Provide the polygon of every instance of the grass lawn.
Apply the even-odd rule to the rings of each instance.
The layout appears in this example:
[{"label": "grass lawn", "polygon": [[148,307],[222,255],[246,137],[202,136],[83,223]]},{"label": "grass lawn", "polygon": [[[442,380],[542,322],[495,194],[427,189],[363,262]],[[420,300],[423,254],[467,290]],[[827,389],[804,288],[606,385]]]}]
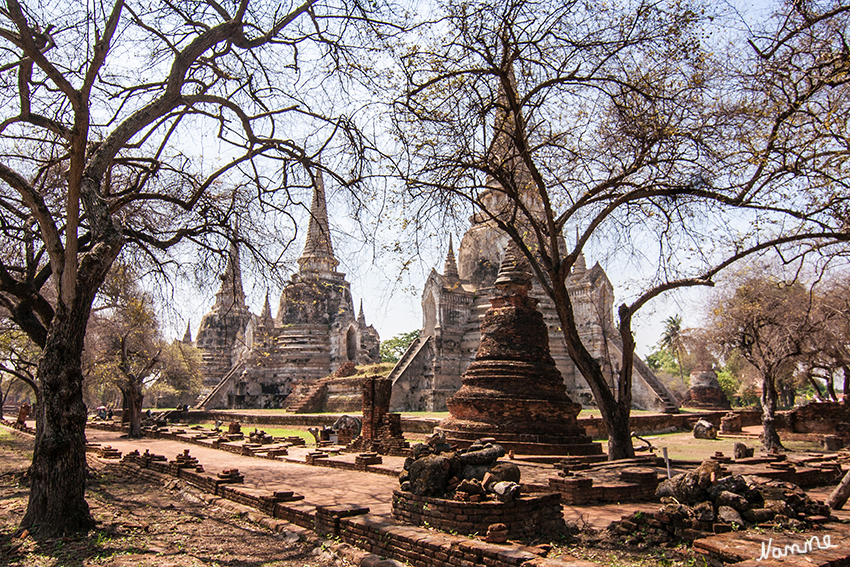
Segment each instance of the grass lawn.
[{"label": "grass lawn", "polygon": [[[641,437],[648,440],[654,446],[658,448],[655,455],[661,455],[661,447],[667,447],[669,459],[677,460],[702,461],[712,456],[718,451],[722,452],[727,456],[733,456],[733,446],[735,442],[742,442],[751,447],[755,447],[757,452],[763,449],[759,439],[723,438],[711,440],[694,438],[692,432],[675,432],[666,434],[642,435]],[[818,444],[810,442],[783,441],[783,444],[788,452],[822,452],[822,448]],[[607,452],[607,440],[600,440],[603,444],[603,450]],[[633,444],[637,447],[644,445],[635,439]]]},{"label": "grass lawn", "polygon": [[[242,431],[246,436],[256,428],[274,437],[286,437],[297,436],[301,437],[309,444],[314,444],[315,440],[311,433],[305,428],[301,429],[297,428],[284,428],[266,427],[261,425],[245,424],[242,427]],[[199,425],[207,429],[214,429],[214,424],[210,423],[190,423],[189,427]],[[222,425],[222,429],[226,429],[226,425]]]}]

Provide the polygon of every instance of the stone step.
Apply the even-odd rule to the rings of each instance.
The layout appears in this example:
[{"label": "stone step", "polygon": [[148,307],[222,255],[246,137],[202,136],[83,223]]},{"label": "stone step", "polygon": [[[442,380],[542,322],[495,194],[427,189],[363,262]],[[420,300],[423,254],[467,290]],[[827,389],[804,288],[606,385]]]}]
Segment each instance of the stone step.
[{"label": "stone step", "polygon": [[[577,443],[573,444],[553,443],[512,442],[503,440],[500,435],[495,435],[495,440],[507,450],[512,450],[517,455],[560,455],[564,456],[573,455],[598,455],[602,454],[602,447],[600,443]],[[447,440],[460,446],[468,446],[472,441],[458,439],[454,438],[454,432],[447,431]]]},{"label": "stone step", "polygon": [[[568,436],[554,435],[541,435],[521,434],[499,433],[497,439],[507,443],[539,443],[540,439],[545,438],[548,444],[554,443],[567,445],[592,443],[592,437],[585,435]],[[447,436],[454,440],[474,442],[483,436],[481,432],[468,432],[446,429]]]}]

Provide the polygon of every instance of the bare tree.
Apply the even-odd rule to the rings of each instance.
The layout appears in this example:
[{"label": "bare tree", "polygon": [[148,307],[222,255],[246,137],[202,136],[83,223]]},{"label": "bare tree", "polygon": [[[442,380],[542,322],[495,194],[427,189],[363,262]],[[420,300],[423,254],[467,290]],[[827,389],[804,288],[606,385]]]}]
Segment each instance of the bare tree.
[{"label": "bare tree", "polygon": [[0,101],[0,213],[3,244],[0,256],[0,305],[42,350],[37,375],[40,392],[29,504],[21,525],[40,538],[89,529],[94,524],[85,500],[85,416],[80,358],[92,303],[115,258],[127,246],[134,251],[133,261],[170,268],[201,249],[200,265],[221,255],[230,240],[239,239],[256,260],[275,264],[291,238],[291,207],[301,203],[298,186],[307,186],[319,152],[334,156],[326,171],[350,188],[364,178],[367,145],[348,114],[356,107],[339,108],[336,85],[349,79],[367,54],[368,36],[377,26],[370,8],[355,2],[305,0],[301,3],[246,0],[223,2],[114,0],[112,4],[7,0],[0,9]]},{"label": "bare tree", "polygon": [[21,387],[30,389],[34,398],[37,402],[39,395],[35,375],[40,349],[22,332],[4,318],[0,324],[0,420],[3,416],[2,408],[11,393],[20,391]]},{"label": "bare tree", "polygon": [[[631,318],[645,303],[675,288],[712,285],[718,272],[742,258],[776,248],[798,256],[847,239],[847,192],[833,190],[848,153],[847,123],[832,121],[828,136],[818,129],[823,107],[848,109],[846,43],[837,41],[847,10],[838,9],[813,22],[791,11],[773,33],[751,39],[755,47],[734,59],[712,57],[712,45],[703,45],[710,15],[697,5],[645,3],[590,5],[574,2],[515,0],[503,3],[449,2],[430,36],[398,52],[407,87],[395,105],[396,133],[407,152],[400,164],[413,228],[428,228],[428,218],[473,208],[473,223],[489,225],[518,244],[529,260],[543,290],[555,303],[569,354],[591,388],[609,435],[609,459],[632,457],[629,423],[634,346]],[[635,297],[619,306],[619,337],[624,347],[615,387],[608,386],[603,369],[581,343],[565,281],[576,261],[590,241],[608,249],[625,251],[623,260],[649,271]],[[568,246],[562,235],[575,231],[578,238]],[[796,89],[789,98],[783,87],[788,82]],[[809,121],[807,129],[795,129],[801,120]]]},{"label": "bare tree", "polygon": [[[777,385],[780,380],[793,380],[796,363],[807,358],[820,349],[817,343],[818,330],[829,322],[833,315],[820,308],[817,296],[810,287],[798,281],[787,282],[768,273],[763,268],[757,268],[733,279],[727,289],[717,298],[713,314],[712,329],[716,343],[729,349],[735,349],[758,370],[762,384],[761,400],[763,413],[762,419],[764,434],[763,442],[766,449],[781,448],[782,444],[775,427],[775,415],[778,399]],[[796,389],[795,383],[790,388]]]},{"label": "bare tree", "polygon": [[202,389],[203,381],[201,370],[201,351],[191,344],[175,340],[168,344],[162,344],[160,357],[162,366],[153,378],[152,383],[146,389],[146,396],[153,398],[153,404],[157,407],[171,407],[195,402]]},{"label": "bare tree", "polygon": [[[830,274],[820,286],[820,307],[825,313],[825,322],[817,331],[817,336],[813,339],[818,347],[817,352],[805,362],[812,384],[822,397],[838,402],[835,386],[836,375],[840,372],[843,379],[843,400],[847,401],[847,393],[850,388],[850,282],[847,277]],[[825,381],[826,391],[825,397],[820,391],[813,378],[815,372]]]},{"label": "bare tree", "polygon": [[144,399],[145,381],[152,381],[163,365],[162,351],[164,347],[157,318],[150,295],[141,289],[137,272],[131,267],[117,260],[103,285],[88,326],[85,344],[86,353],[92,360],[86,371],[87,376],[92,374],[111,377],[110,383],[122,393],[122,407],[128,414],[130,438],[141,438],[141,410]]}]

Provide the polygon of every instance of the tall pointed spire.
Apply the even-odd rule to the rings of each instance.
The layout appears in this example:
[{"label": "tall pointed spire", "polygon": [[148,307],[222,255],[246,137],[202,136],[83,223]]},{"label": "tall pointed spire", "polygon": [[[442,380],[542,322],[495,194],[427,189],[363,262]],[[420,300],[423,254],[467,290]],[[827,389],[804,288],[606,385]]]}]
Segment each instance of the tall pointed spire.
[{"label": "tall pointed spire", "polygon": [[245,307],[245,296],[242,283],[239,250],[234,238],[230,243],[225,271],[221,277],[222,283],[220,289],[216,294],[216,298],[214,308],[229,309],[235,306],[240,307]]},{"label": "tall pointed spire", "polygon": [[503,294],[517,294],[524,295],[531,289],[532,283],[532,278],[526,258],[514,241],[510,240],[506,248],[500,267],[499,272],[494,284]]},{"label": "tall pointed spire", "polygon": [[191,327],[191,320],[187,321],[187,326],[184,335],[182,339],[182,342],[186,344],[190,344],[194,341],[192,340]]},{"label": "tall pointed spire", "polygon": [[363,308],[363,302],[361,297],[359,307],[359,312],[357,318],[358,324],[362,325],[360,326],[365,326],[366,323],[365,316]]},{"label": "tall pointed spire", "polygon": [[261,314],[261,318],[265,321],[272,320],[271,310],[268,290],[267,290],[264,303]]},{"label": "tall pointed spire", "polygon": [[314,189],[307,235],[304,251],[298,260],[300,271],[333,272],[339,263],[334,256],[329,226],[325,194],[322,173],[318,169],[314,179]]},{"label": "tall pointed spire", "polygon": [[583,252],[580,252],[577,257],[575,262],[572,267],[572,275],[579,275],[584,274],[587,270],[586,265],[586,261]]},{"label": "tall pointed spire", "polygon": [[448,251],[445,262],[444,269],[444,277],[449,281],[453,283],[459,281],[459,275],[457,265],[454,254],[452,236],[450,233],[450,238]]}]

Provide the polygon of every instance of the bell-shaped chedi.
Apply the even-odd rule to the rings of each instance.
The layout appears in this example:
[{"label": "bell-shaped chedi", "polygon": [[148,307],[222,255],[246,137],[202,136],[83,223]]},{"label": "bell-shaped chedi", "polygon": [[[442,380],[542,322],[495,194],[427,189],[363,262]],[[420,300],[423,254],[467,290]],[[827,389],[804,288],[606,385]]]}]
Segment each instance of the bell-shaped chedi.
[{"label": "bell-shaped chedi", "polygon": [[690,375],[690,388],[686,393],[681,403],[681,407],[688,407],[701,409],[722,410],[726,410],[731,409],[731,405],[720,385],[715,371],[710,369],[694,370]]},{"label": "bell-shaped chedi", "polygon": [[514,243],[510,242],[505,252],[495,284],[498,293],[493,299],[481,325],[481,340],[475,358],[462,377],[462,388],[446,402],[451,415],[439,424],[450,442],[466,445],[479,438],[493,438],[507,450],[520,454],[557,455],[580,455],[601,454],[601,444],[593,443],[576,421],[581,405],[573,402],[567,395],[563,380],[550,353],[548,332],[541,313],[536,308],[537,300],[528,296],[532,281],[526,260]]}]

